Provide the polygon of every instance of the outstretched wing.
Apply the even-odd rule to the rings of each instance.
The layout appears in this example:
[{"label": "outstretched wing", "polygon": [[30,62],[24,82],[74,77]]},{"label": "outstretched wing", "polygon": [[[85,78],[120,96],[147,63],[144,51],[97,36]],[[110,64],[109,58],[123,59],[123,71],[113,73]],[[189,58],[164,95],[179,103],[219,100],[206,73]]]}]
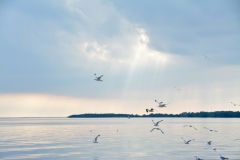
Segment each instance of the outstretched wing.
[{"label": "outstretched wing", "polygon": [[103,78],[103,75],[96,78],[99,80],[101,79],[102,76]]},{"label": "outstretched wing", "polygon": [[159,128],[159,129],[164,135],[164,132]]},{"label": "outstretched wing", "polygon": [[197,130],[193,125],[192,127],[196,130]]},{"label": "outstretched wing", "polygon": [[151,132],[156,129],[158,128],[154,128],[149,132]]},{"label": "outstretched wing", "polygon": [[162,120],[158,121],[156,124],[158,125],[159,122],[164,121]]},{"label": "outstretched wing", "polygon": [[189,143],[189,142],[194,140],[196,139],[192,139],[190,140],[188,140],[187,143]]}]

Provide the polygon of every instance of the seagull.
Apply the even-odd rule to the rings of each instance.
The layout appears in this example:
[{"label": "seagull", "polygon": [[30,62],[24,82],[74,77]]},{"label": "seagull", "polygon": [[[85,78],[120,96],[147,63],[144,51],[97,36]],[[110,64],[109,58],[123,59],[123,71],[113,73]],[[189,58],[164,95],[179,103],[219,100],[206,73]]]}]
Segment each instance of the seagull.
[{"label": "seagull", "polygon": [[98,135],[93,142],[94,143],[98,143],[97,138],[101,135]]},{"label": "seagull", "polygon": [[147,114],[149,112],[154,112],[154,109],[152,108],[150,109],[146,109]]},{"label": "seagull", "polygon": [[197,130],[194,126],[190,125],[184,125],[186,126],[182,126],[184,127],[188,126],[194,128],[196,130]]},{"label": "seagull", "polygon": [[179,89],[175,87],[176,90],[182,90],[180,89]]},{"label": "seagull", "polygon": [[211,60],[211,59],[204,55],[203,55],[205,58]]},{"label": "seagull", "polygon": [[156,130],[160,130],[164,135],[164,132],[159,128],[154,128],[149,132],[151,132],[156,129]]},{"label": "seagull", "polygon": [[235,103],[231,102],[234,106],[238,106],[236,105],[240,106],[240,105]]},{"label": "seagull", "polygon": [[102,82],[101,77],[103,77],[103,75],[98,77],[97,78],[96,74],[94,74],[96,78],[96,79],[93,80],[100,81]]},{"label": "seagull", "polygon": [[196,156],[195,155],[196,159],[197,160],[204,160],[202,159],[201,159]]},{"label": "seagull", "polygon": [[164,121],[162,120],[161,120],[155,123],[152,119],[152,121],[154,125],[154,126],[158,126],[159,122]]},{"label": "seagull", "polygon": [[190,140],[191,141],[196,139],[192,139],[187,141],[182,138],[184,137],[181,137],[183,140],[185,144],[189,144]]},{"label": "seagull", "polygon": [[228,160],[228,158],[224,157],[220,154],[220,159],[223,160]]},{"label": "seagull", "polygon": [[212,141],[207,142],[208,146],[209,144],[210,146]]},{"label": "seagull", "polygon": [[[157,102],[157,100],[154,101],[160,105],[158,107],[163,108],[163,107],[166,107],[166,105],[168,105],[168,104],[163,104],[163,102]],[[170,103],[169,104],[170,104]]]},{"label": "seagull", "polygon": [[217,132],[219,131],[208,129],[210,128],[203,127],[206,129],[207,129],[212,132],[212,131]]}]

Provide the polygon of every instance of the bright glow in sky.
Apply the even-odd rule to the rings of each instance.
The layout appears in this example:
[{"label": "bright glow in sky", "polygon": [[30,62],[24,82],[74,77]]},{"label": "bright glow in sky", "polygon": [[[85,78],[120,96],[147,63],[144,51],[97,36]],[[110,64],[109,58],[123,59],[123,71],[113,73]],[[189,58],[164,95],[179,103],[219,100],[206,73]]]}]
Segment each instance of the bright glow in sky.
[{"label": "bright glow in sky", "polygon": [[[240,24],[240,4],[238,0],[188,1],[132,1],[116,1],[102,0],[94,1],[84,0],[80,1],[74,0],[56,1],[58,0],[43,1],[39,0],[33,1],[24,0],[20,1],[2,0],[0,7],[0,117],[26,117],[67,116],[71,114],[96,113],[121,113],[144,114],[146,108],[153,108],[163,113],[172,113],[227,110],[239,111],[240,107],[234,106],[229,102],[240,104],[240,34],[239,30]],[[170,104],[167,108],[159,109],[154,101],[155,99]],[[103,76],[103,82],[93,81],[95,73]],[[181,88],[180,92],[174,87]]]}]

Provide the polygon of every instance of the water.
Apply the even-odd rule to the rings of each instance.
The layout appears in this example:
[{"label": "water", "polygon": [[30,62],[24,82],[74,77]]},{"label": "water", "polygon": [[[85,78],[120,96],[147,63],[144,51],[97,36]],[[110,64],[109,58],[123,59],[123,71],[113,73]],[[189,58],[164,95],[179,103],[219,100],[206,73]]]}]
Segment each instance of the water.
[{"label": "water", "polygon": [[[240,138],[240,119],[207,118],[133,118],[129,119],[125,118],[93,118],[89,119],[79,118],[75,119],[65,118],[0,118],[0,159],[4,160],[11,159],[91,159],[103,160],[124,159],[134,159],[152,160],[156,159],[173,160],[195,160],[194,155],[207,160],[220,159],[219,154],[232,159],[240,159],[240,140],[234,142],[234,139]],[[159,131],[155,130],[150,132],[153,127],[152,119],[156,121],[163,119],[164,121],[159,123],[159,127],[163,130],[165,134],[163,134]],[[217,148],[216,152],[211,149],[206,143],[211,140],[213,147]],[[184,144],[182,138],[187,139],[196,139],[188,144]],[[183,127],[185,124],[192,125],[198,129],[197,131],[189,127]],[[98,139],[98,143],[93,143],[94,138],[99,134],[101,135]],[[217,132],[211,132],[203,128],[205,127],[219,131]]]}]

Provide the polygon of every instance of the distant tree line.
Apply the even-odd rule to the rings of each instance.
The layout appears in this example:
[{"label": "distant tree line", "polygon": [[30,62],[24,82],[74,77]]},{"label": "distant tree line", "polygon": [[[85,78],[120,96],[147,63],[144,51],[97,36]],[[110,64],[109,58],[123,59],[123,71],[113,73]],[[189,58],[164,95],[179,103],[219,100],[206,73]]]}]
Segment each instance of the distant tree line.
[{"label": "distant tree line", "polygon": [[101,114],[93,113],[89,113],[73,115],[68,116],[68,118],[119,118],[124,117],[124,118],[129,116],[132,117],[190,117],[209,118],[240,118],[240,112],[238,111],[219,111],[209,112],[205,112],[201,111],[203,112],[185,112],[178,114],[165,114],[159,113],[144,115],[146,114],[141,115],[135,114],[123,114],[105,113],[99,113]]}]

